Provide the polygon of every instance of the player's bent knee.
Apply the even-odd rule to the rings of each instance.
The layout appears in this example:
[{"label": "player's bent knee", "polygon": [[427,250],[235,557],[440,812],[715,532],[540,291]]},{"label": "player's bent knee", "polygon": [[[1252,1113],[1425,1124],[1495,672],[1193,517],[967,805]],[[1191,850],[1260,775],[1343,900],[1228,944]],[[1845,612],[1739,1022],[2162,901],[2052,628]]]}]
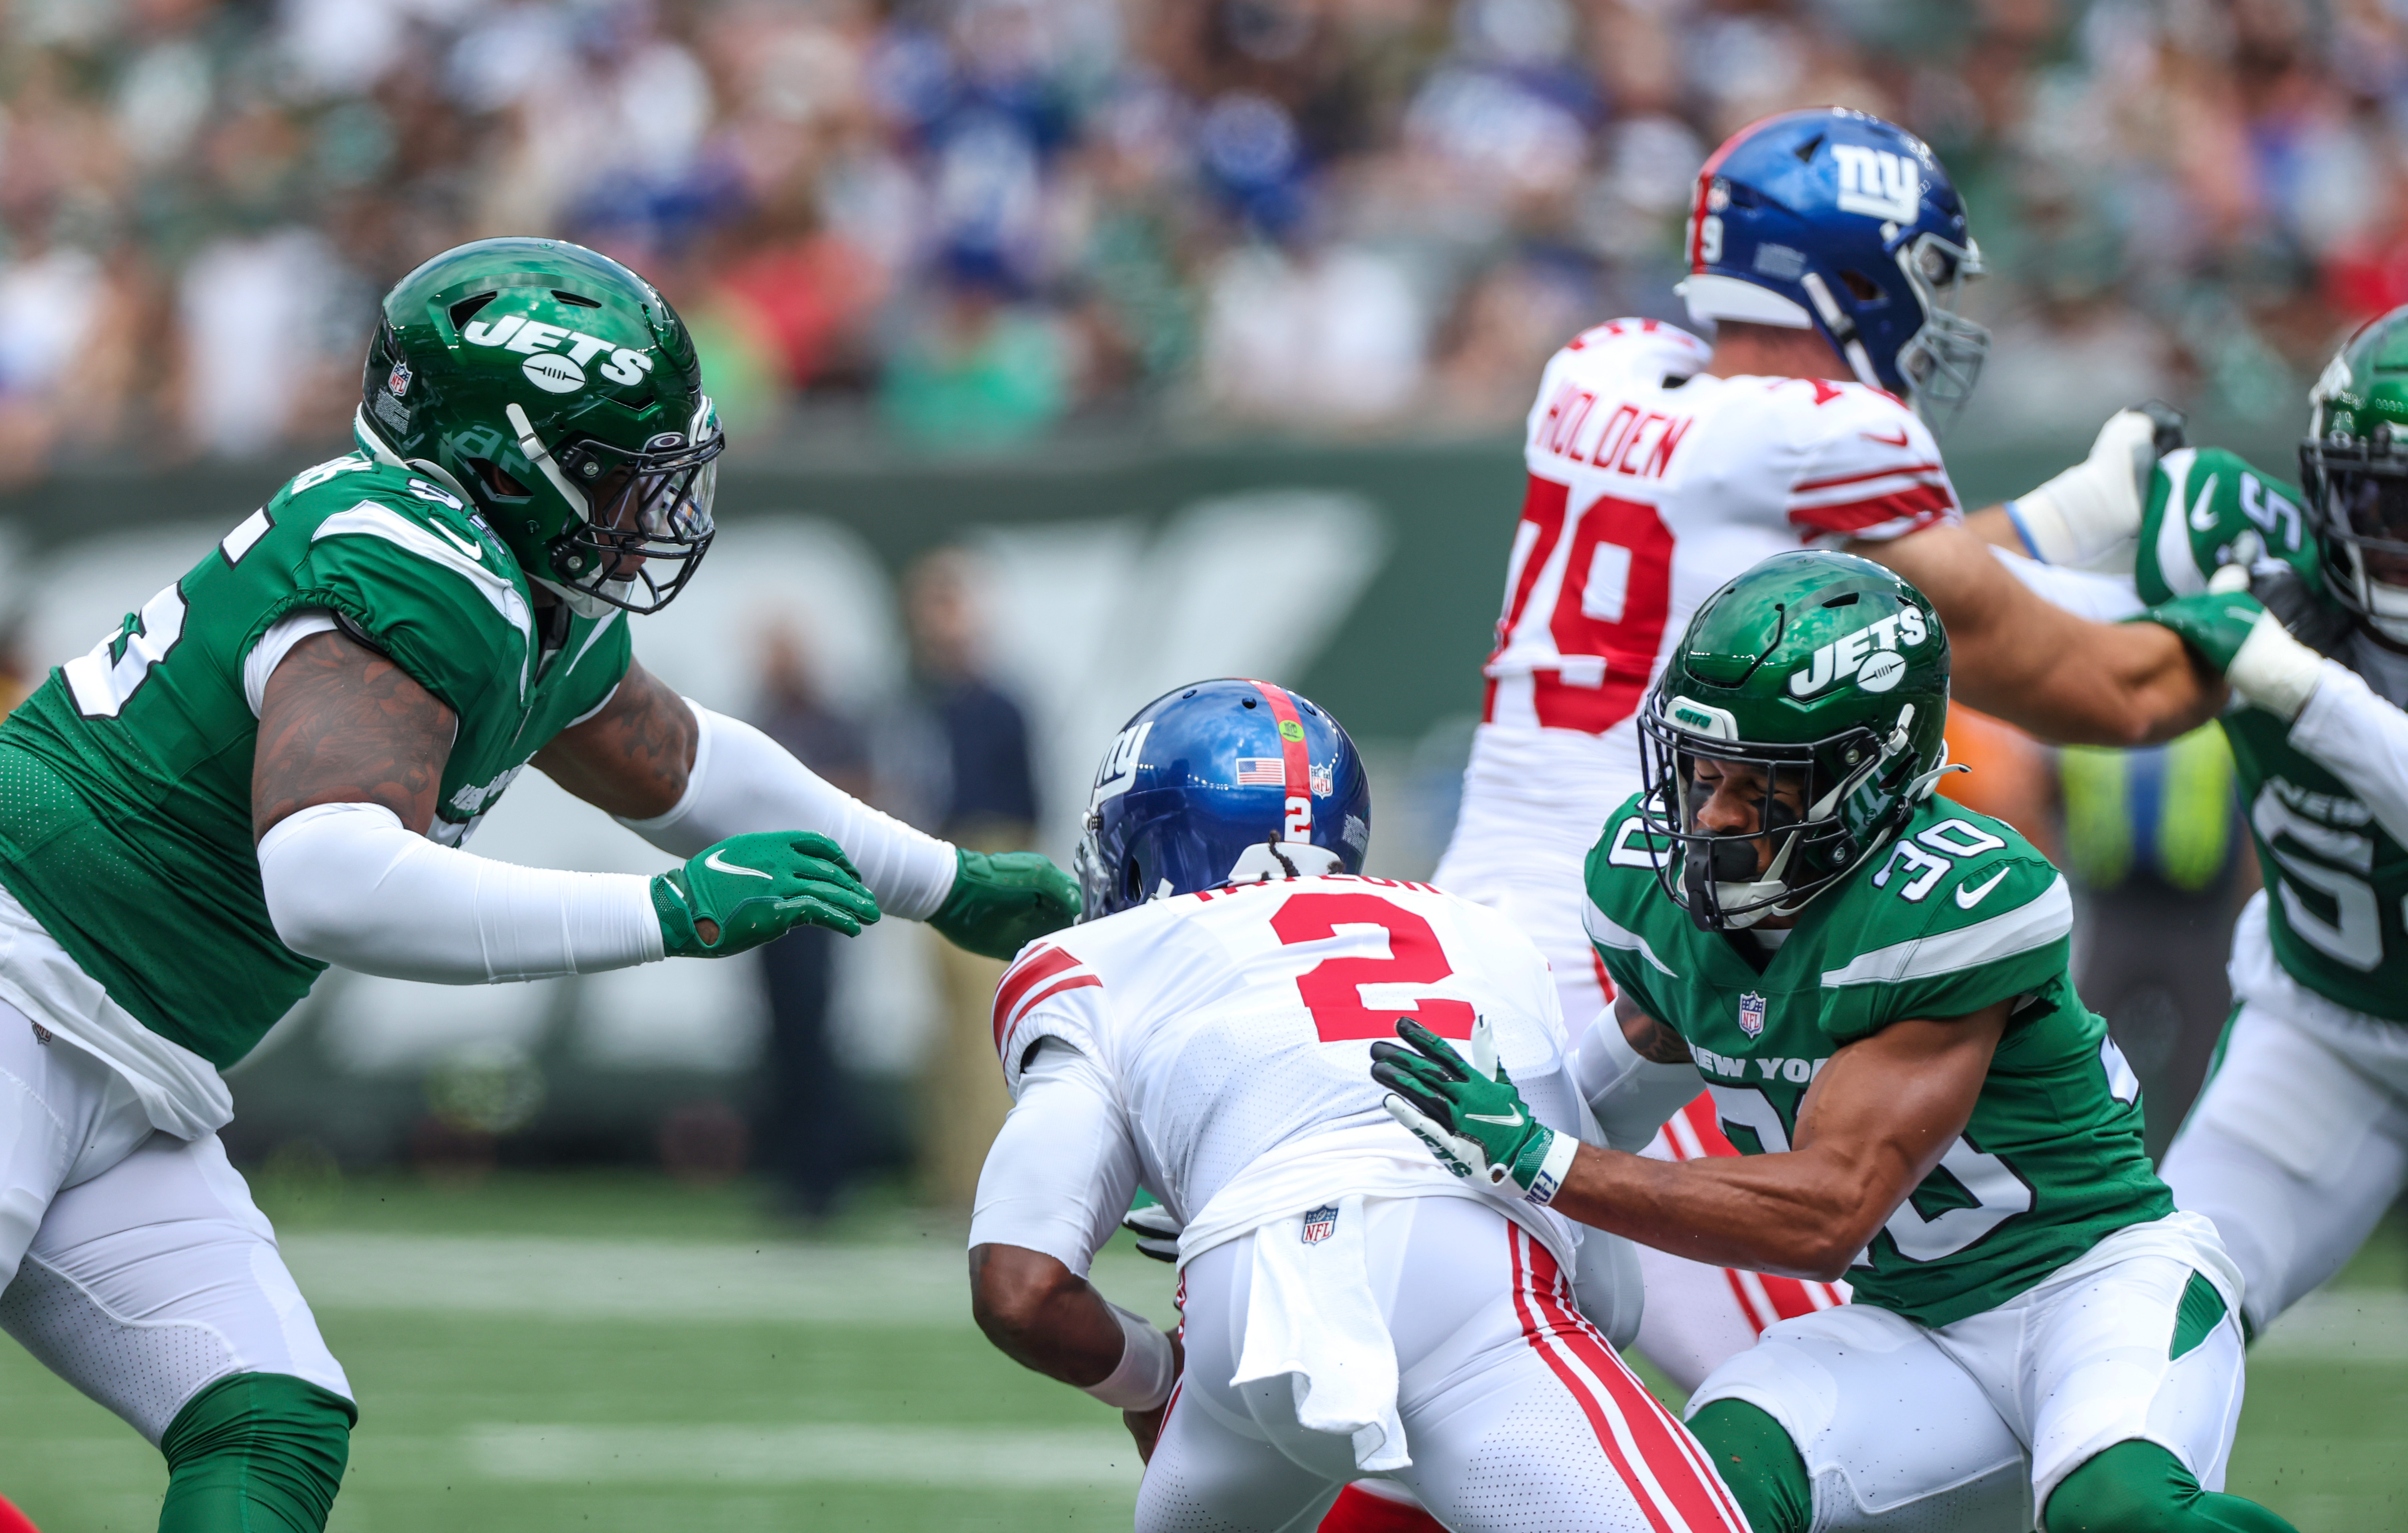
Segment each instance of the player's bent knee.
[{"label": "player's bent knee", "polygon": [[247,1372],[228,1376],[202,1390],[179,1411],[161,1440],[171,1473],[160,1521],[160,1533],[322,1533],[347,1464],[350,1430],[358,1414],[352,1402],[319,1385],[288,1375]]},{"label": "player's bent knee", "polygon": [[2205,1492],[2191,1472],[2163,1445],[2135,1439],[2116,1444],[2091,1457],[2068,1475],[2049,1497],[2042,1521],[2043,1533],[2292,1533],[2291,1526],[2278,1515],[2243,1497]]},{"label": "player's bent knee", "polygon": [[1742,1400],[1723,1398],[1703,1405],[1686,1423],[1722,1479],[1742,1506],[1753,1533],[1805,1533],[1812,1522],[1812,1485],[1799,1450],[1778,1422],[1762,1409]]}]

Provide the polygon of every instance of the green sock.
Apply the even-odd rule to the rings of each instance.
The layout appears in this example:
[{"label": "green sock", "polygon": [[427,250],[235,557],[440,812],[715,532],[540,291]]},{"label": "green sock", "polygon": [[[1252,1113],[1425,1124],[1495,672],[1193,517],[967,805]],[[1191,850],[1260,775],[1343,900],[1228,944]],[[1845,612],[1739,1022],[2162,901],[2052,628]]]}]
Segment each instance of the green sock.
[{"label": "green sock", "polygon": [[219,1381],[188,1401],[164,1434],[161,1446],[170,1468],[170,1479],[161,1514],[160,1533],[322,1533],[348,1460],[349,1431],[358,1413],[351,1401],[300,1379],[278,1374],[240,1373]]},{"label": "green sock", "polygon": [[1777,1422],[1758,1407],[1735,1399],[1719,1399],[1706,1405],[1686,1422],[1743,1511],[1754,1533],[1805,1533],[1812,1522],[1812,1486],[1799,1450]]},{"label": "green sock", "polygon": [[2203,1491],[2193,1475],[2163,1446],[2143,1440],[2131,1440],[2114,1445],[2082,1464],[2060,1483],[2049,1498],[2042,1522],[2047,1533],[2297,1533],[2290,1523],[2256,1503],[2238,1497]]}]

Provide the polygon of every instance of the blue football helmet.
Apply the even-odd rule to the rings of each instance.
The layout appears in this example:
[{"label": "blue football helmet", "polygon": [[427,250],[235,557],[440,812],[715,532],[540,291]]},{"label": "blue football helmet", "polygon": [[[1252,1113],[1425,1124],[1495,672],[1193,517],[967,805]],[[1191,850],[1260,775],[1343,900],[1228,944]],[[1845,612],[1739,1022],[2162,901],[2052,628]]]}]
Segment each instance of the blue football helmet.
[{"label": "blue football helmet", "polygon": [[1742,129],[1718,149],[1700,170],[1685,239],[1689,274],[1680,289],[1695,320],[1732,320],[1820,331],[1863,383],[1886,390],[1914,405],[1937,433],[1955,420],[1973,388],[1990,343],[1989,332],[1955,312],[1960,288],[1984,271],[1958,194],[1928,146],[1894,123],[1858,111],[1827,107],[1778,114]]},{"label": "blue football helmet", "polygon": [[1074,867],[1082,887],[1084,921],[1159,899],[1241,882],[1360,870],[1369,840],[1368,777],[1354,743],[1335,719],[1308,700],[1270,682],[1223,678],[1176,689],[1140,709],[1121,731],[1098,768]]}]

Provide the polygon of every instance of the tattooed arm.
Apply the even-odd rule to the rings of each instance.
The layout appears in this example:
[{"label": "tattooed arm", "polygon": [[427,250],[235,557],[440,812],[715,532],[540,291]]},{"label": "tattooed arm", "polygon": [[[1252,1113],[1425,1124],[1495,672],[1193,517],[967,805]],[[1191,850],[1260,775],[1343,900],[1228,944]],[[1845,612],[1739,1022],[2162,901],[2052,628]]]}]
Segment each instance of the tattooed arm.
[{"label": "tattooed arm", "polygon": [[[572,794],[617,817],[648,821],[670,813],[684,796],[696,758],[700,728],[697,717],[681,696],[632,660],[617,690],[596,714],[556,737],[533,757],[533,764]],[[801,828],[761,825],[750,829]]]},{"label": "tattooed arm", "polygon": [[427,840],[457,723],[454,713],[386,657],[337,631],[302,638],[276,666],[264,687],[253,769],[253,812],[263,894],[278,938],[294,953],[374,974],[446,983],[480,983],[613,968],[663,957],[666,940],[645,877],[527,868],[493,861]]},{"label": "tattooed arm", "polygon": [[458,728],[453,712],[392,661],[336,630],[306,637],[278,664],[264,691],[253,766],[252,789],[255,842],[290,815],[318,805],[362,803],[388,809],[408,829],[423,836],[433,821],[442,772]]}]

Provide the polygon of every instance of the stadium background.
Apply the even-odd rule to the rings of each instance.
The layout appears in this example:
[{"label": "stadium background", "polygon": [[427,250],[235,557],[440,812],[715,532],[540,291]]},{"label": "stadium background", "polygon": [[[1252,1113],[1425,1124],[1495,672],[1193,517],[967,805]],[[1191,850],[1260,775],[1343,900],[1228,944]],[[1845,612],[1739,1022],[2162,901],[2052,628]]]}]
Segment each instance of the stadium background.
[{"label": "stadium background", "polygon": [[[985,671],[1027,714],[1043,849],[1062,857],[1092,758],[1125,714],[1171,682],[1230,671],[1275,676],[1325,702],[1355,731],[1375,768],[1374,871],[1426,873],[1447,834],[1520,479],[1513,433],[1546,352],[1591,319],[1673,307],[1681,205],[1707,146],[1762,111],[1817,101],[1879,109],[1927,135],[1957,176],[1995,274],[1974,299],[1998,348],[1949,460],[1969,505],[2026,488],[2071,458],[2112,408],[2155,394],[2189,408],[2195,436],[2286,466],[2307,382],[2350,321],[2407,297],[2408,24],[2379,0],[1998,0],[1953,8],[1879,0],[956,0],[953,3],[467,4],[466,0],[9,0],[0,40],[0,610],[11,673],[35,680],[179,572],[293,471],[340,449],[374,295],[417,259],[466,236],[532,231],[585,239],[652,275],[693,322],[730,426],[719,548],[695,594],[636,630],[647,664],[715,708],[757,713],[771,636],[788,636],[832,709],[874,726],[911,693],[902,581],[930,550],[967,549]],[[944,984],[925,933],[895,922],[841,952],[830,1020],[867,1161],[842,1213],[811,1226],[774,1217],[742,1164],[765,1010],[751,960],[466,992],[332,975],[237,1074],[235,1145],[363,1397],[353,1470],[333,1526],[1049,1527],[1125,1521],[1136,1466],[1108,1412],[990,1353],[968,1323],[955,1214],[913,1170]],[[2408,1527],[2386,1426],[2408,1405],[2408,1242],[2394,1230],[2258,1350],[2234,1482],[2310,1529]],[[132,1435],[10,1349],[0,1354],[0,1488],[52,1527],[147,1527],[164,1474]],[[651,851],[528,776],[480,837],[480,852],[556,866],[650,869]],[[1168,1317],[1162,1272],[1120,1251],[1103,1268],[1123,1300]],[[2160,1019],[2110,1014],[2129,1045]]]}]

